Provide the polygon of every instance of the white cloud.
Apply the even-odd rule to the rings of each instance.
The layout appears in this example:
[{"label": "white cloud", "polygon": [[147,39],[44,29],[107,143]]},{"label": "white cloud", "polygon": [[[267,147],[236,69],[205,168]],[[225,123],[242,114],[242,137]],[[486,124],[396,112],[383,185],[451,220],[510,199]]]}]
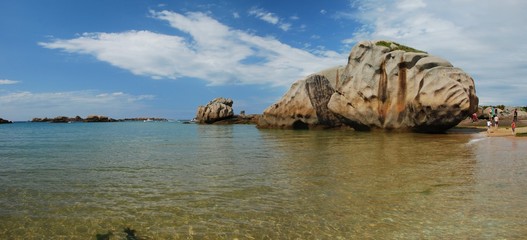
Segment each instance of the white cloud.
[{"label": "white cloud", "polygon": [[426,7],[426,4],[421,0],[402,0],[398,2],[397,9],[405,11],[411,10],[415,10]]},{"label": "white cloud", "polygon": [[456,66],[461,68],[471,75],[475,80],[477,93],[481,104],[499,104],[507,102],[511,104],[525,104],[527,87],[527,82],[522,79],[527,73],[527,65],[525,61],[527,55],[527,37],[526,30],[527,15],[523,12],[527,7],[527,2],[511,0],[482,2],[477,0],[467,0],[463,1],[451,0],[444,1],[416,0],[393,1],[387,0],[368,1],[354,0],[351,5],[359,10],[354,14],[340,14],[341,17],[350,17],[363,23],[362,29],[354,33],[353,37],[343,42],[353,44],[360,40],[375,39],[384,39],[391,40],[420,49],[449,60]]},{"label": "white cloud", "polygon": [[45,92],[41,93],[27,92],[0,92],[0,104],[2,107],[2,115],[11,120],[29,120],[35,117],[47,117],[66,116],[73,117],[78,115],[83,117],[94,114],[100,115],[104,115],[115,118],[132,117],[131,114],[146,108],[145,101],[153,99],[153,95],[133,95],[121,92],[107,93],[101,93],[94,91]]},{"label": "white cloud", "polygon": [[273,13],[265,11],[265,10],[253,7],[253,8],[249,10],[249,15],[255,16],[268,23],[276,25],[280,20],[280,18],[278,17]]},{"label": "white cloud", "polygon": [[7,85],[16,84],[20,82],[18,81],[6,79],[0,79],[0,85]]},{"label": "white cloud", "polygon": [[283,30],[284,31],[288,31],[291,27],[292,25],[288,23],[281,23],[283,24],[279,24],[279,28]]},{"label": "white cloud", "polygon": [[233,12],[233,17],[236,19],[240,18],[240,16],[238,12]]},{"label": "white cloud", "polygon": [[[259,8],[254,7],[249,10],[249,15],[254,16],[268,23],[275,25],[277,25],[281,30],[286,31],[290,30],[292,24],[285,22],[275,14],[264,10]],[[298,16],[294,16],[290,18],[293,20],[298,20]]]},{"label": "white cloud", "polygon": [[333,66],[345,64],[347,53],[341,54],[332,51],[312,52],[292,47],[281,42],[274,38],[257,36],[240,30],[232,29],[203,13],[199,12],[193,12],[184,14],[168,11],[155,12],[151,11],[152,17],[168,22],[174,28],[184,33],[179,35],[170,35],[145,31],[131,31],[116,33],[86,33],[77,38],[71,39],[59,39],[48,42],[38,43],[42,46],[51,49],[60,49],[67,52],[92,55],[101,61],[107,62],[117,67],[128,70],[137,75],[148,76],[154,78],[166,78],[175,79],[181,77],[190,77],[205,80],[211,85],[230,84],[266,84],[288,86],[296,80],[317,71]]}]

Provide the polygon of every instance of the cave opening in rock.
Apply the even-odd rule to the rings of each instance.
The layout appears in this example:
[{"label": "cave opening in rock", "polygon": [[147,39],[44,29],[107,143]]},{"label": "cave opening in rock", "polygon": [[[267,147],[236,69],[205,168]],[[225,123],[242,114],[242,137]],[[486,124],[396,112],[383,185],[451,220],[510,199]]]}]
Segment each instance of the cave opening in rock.
[{"label": "cave opening in rock", "polygon": [[296,120],[292,125],[293,129],[303,130],[304,129],[309,129],[308,124],[307,124],[300,120]]}]

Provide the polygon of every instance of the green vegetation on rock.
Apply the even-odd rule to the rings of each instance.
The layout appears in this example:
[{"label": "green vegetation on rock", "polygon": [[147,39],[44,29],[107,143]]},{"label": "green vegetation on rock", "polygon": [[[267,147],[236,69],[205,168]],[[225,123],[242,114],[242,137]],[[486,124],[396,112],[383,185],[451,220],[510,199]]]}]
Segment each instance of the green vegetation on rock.
[{"label": "green vegetation on rock", "polygon": [[375,43],[378,46],[384,46],[390,48],[391,51],[400,50],[407,52],[426,53],[428,53],[427,52],[415,49],[395,42],[387,41],[379,41]]}]

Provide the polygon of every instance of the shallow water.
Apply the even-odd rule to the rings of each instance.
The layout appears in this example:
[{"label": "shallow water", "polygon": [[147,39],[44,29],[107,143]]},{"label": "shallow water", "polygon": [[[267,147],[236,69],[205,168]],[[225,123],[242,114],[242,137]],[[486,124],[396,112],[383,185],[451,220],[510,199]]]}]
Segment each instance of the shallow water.
[{"label": "shallow water", "polygon": [[124,239],[123,228],[130,227],[143,239],[179,239],[183,238],[210,239],[234,238],[283,239],[430,239],[519,239],[527,237],[527,141],[507,138],[487,138],[477,134],[448,134],[436,135],[401,133],[365,133],[349,131],[315,131],[259,130],[252,125],[206,126],[189,124],[132,122],[128,123],[77,123],[71,124],[19,123],[0,126],[0,239],[95,239],[96,234],[113,233],[112,239]]}]

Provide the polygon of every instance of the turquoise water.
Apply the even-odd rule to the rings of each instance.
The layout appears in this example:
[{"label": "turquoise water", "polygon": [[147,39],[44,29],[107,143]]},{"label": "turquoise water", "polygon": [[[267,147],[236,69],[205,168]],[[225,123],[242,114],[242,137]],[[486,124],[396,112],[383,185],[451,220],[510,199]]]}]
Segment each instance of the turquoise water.
[{"label": "turquoise water", "polygon": [[259,130],[251,125],[210,126],[165,122],[126,122],[122,123],[75,123],[71,124],[21,123],[0,126],[0,239],[95,239],[97,234],[112,233],[111,239],[125,239],[123,229],[130,227],[142,239],[381,239],[525,239],[527,233],[527,141],[519,138],[487,138],[479,134],[448,134],[438,135],[416,134],[364,133],[349,131],[313,131]]}]

